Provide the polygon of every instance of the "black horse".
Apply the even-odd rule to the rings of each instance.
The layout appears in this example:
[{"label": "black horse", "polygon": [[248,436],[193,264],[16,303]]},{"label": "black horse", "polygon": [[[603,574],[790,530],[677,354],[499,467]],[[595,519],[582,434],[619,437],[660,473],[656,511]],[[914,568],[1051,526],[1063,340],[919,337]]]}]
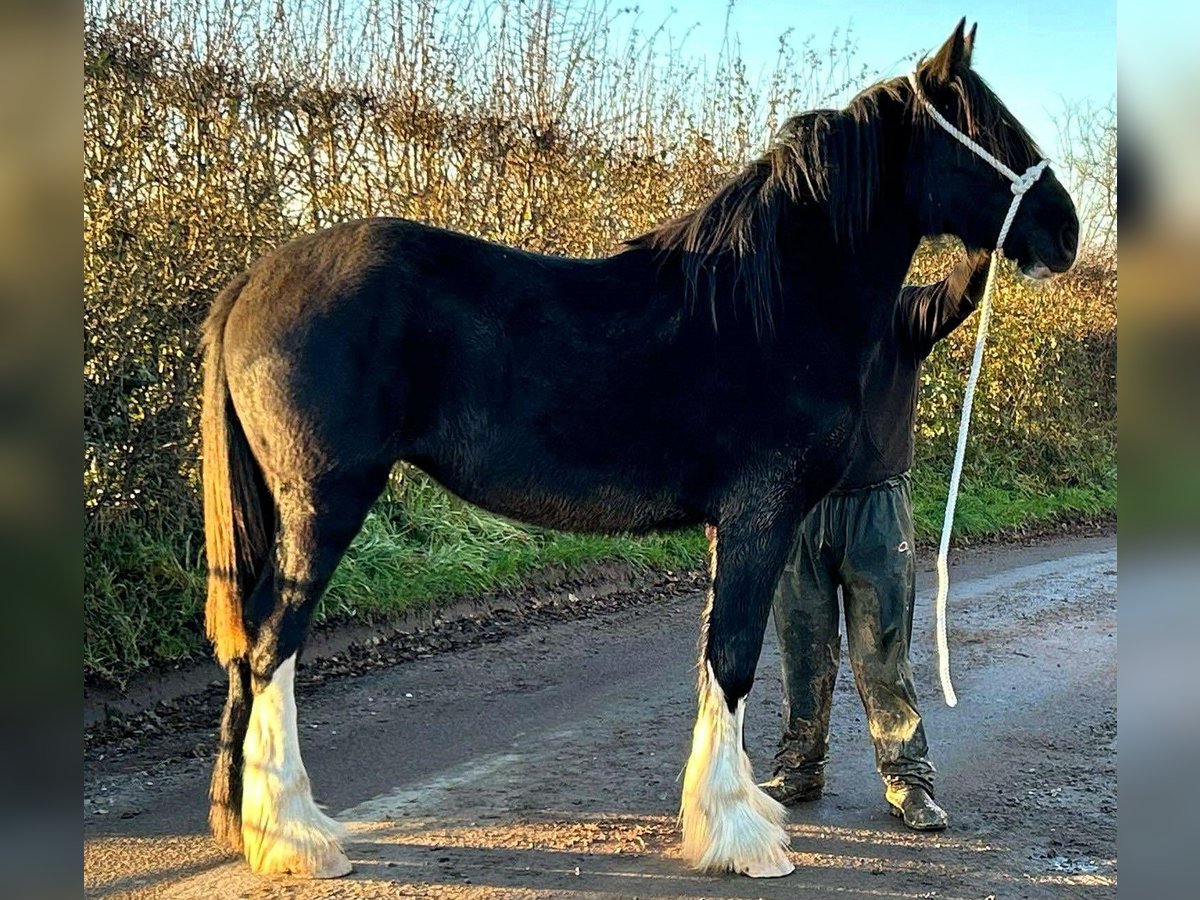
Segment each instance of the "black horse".
[{"label": "black horse", "polygon": [[[1008,183],[929,120],[904,77],[871,86],[842,109],[806,113],[789,120],[768,150],[697,210],[629,242],[608,258],[583,260],[541,256],[400,219],[359,220],[299,239],[258,262],[216,298],[209,318],[202,427],[209,586],[207,628],[231,680],[211,792],[213,834],[244,852],[254,871],[330,877],[350,871],[336,824],[314,805],[298,748],[293,690],[294,663],[318,599],[397,460],[413,463],[471,503],[521,521],[562,529],[609,532],[714,524],[713,589],[702,625],[700,705],[681,803],[685,857],[698,868],[777,876],[789,872],[782,809],[757,789],[740,740],[745,697],[751,687],[773,592],[800,518],[840,480],[859,436],[862,387],[921,237],[952,233],[969,246],[991,246],[1011,199]],[[918,67],[922,88],[941,112],[1019,172],[1041,157],[1026,132],[969,66],[974,37],[960,25],[941,49]],[[1073,203],[1049,171],[1027,195],[1003,250],[1028,273],[1063,272],[1073,263],[1079,230]]]}]

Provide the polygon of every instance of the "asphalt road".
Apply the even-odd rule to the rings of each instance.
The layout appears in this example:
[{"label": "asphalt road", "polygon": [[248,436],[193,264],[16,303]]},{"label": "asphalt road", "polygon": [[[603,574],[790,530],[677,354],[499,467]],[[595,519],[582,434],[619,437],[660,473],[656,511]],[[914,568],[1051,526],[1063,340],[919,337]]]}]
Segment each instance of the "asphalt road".
[{"label": "asphalt road", "polygon": [[[595,618],[544,625],[495,643],[326,682],[299,700],[302,745],[316,798],[351,826],[353,875],[336,883],[254,878],[242,862],[216,851],[205,834],[206,747],[212,732],[182,731],[149,753],[116,751],[92,757],[85,768],[84,886],[88,896],[249,897],[905,897],[970,898],[1116,896],[1116,539],[1100,537],[968,550],[952,568],[951,643],[960,706],[942,706],[932,656],[931,577],[921,576],[913,658],[942,802],[951,814],[951,829],[937,836],[908,833],[885,809],[858,698],[845,666],[836,691],[827,795],[791,813],[793,876],[770,882],[690,872],[678,857],[674,818],[694,713],[694,661],[701,594],[686,591],[655,604],[638,604]],[[779,727],[777,658],[770,630],[747,717],[747,745],[758,772],[765,778]]]}]

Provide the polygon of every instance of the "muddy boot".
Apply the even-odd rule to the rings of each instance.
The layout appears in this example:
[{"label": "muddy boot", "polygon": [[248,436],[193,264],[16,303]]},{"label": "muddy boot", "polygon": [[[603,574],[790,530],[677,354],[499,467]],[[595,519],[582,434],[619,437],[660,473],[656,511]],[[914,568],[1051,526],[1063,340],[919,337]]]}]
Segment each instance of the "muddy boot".
[{"label": "muddy boot", "polygon": [[887,785],[885,797],[889,805],[889,811],[894,817],[902,818],[907,827],[920,831],[939,831],[947,828],[948,820],[946,812],[936,803],[928,789],[922,786],[900,783]]},{"label": "muddy boot", "polygon": [[802,773],[783,769],[771,779],[758,786],[772,798],[786,806],[790,806],[819,799],[823,793],[824,783],[824,772],[810,773]]}]

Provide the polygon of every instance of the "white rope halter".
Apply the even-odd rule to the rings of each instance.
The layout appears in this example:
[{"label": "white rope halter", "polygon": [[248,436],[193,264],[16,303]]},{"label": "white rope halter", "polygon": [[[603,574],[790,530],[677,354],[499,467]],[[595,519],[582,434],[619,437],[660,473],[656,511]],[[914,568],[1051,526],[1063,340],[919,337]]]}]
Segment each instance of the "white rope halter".
[{"label": "white rope halter", "polygon": [[[982,300],[973,357],[966,387],[937,560],[936,634],[939,676],[946,704],[952,708],[958,704],[950,675],[947,630],[948,552],[975,390],[981,366],[991,314],[991,300],[996,274],[996,258],[992,257]],[[1050,161],[1044,158],[1019,175],[946,119],[926,97],[914,72],[907,76],[916,98],[937,124],[968,149],[1010,181],[1013,198],[1000,230],[995,249],[1000,254],[1023,197],[1038,180]]]}]

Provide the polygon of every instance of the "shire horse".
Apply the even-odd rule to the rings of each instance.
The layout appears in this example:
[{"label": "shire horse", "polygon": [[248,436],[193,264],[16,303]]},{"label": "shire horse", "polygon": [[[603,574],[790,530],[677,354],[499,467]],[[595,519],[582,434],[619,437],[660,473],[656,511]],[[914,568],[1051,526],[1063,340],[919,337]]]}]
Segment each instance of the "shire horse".
[{"label": "shire horse", "polygon": [[[416,465],[462,499],[512,519],[558,529],[606,533],[714,525],[711,590],[701,624],[698,714],[680,802],[684,857],[698,869],[774,877],[790,873],[783,808],[757,788],[742,742],[743,719],[775,587],[801,518],[838,483],[860,438],[862,384],[885,335],[903,279],[922,237],[950,233],[969,247],[991,247],[1011,199],[1008,183],[932,122],[905,77],[866,88],[843,109],[808,112],[789,119],[768,149],[699,208],[632,240],[604,259],[541,256],[394,217],[353,221],[298,239],[258,261],[215,298],[207,323],[202,428],[208,584],[206,627],[230,681],[211,789],[210,825],[218,841],[243,851],[253,872],[333,878],[351,871],[339,826],[314,804],[299,748],[293,684],[297,657],[318,599],[397,460]],[[916,70],[923,92],[942,114],[1019,172],[1041,157],[1033,141],[969,65],[975,36],[960,23],[942,47]],[[1072,201],[1049,171],[1026,196],[1002,250],[1031,278],[1068,270],[1076,253],[1078,223]]]}]

